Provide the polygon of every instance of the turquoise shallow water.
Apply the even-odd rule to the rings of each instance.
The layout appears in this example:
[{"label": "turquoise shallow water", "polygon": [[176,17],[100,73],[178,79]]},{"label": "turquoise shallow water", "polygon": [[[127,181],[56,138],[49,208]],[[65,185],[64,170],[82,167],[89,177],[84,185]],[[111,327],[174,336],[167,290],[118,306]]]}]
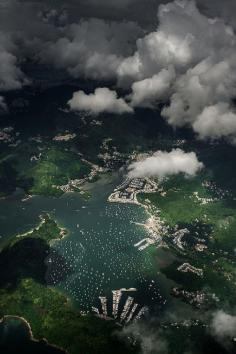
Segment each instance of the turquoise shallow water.
[{"label": "turquoise shallow water", "polygon": [[[147,305],[153,308],[162,308],[165,303],[165,295],[169,286],[167,281],[161,275],[149,249],[141,252],[135,248],[134,244],[146,237],[148,232],[142,227],[135,225],[135,222],[145,222],[147,215],[142,206],[108,203],[107,198],[116,185],[120,182],[118,176],[106,176],[96,183],[89,185],[93,197],[87,201],[83,200],[79,194],[75,193],[67,194],[60,198],[34,197],[22,203],[22,195],[18,193],[6,200],[0,200],[0,214],[1,236],[3,240],[13,234],[29,230],[38,223],[39,215],[43,212],[50,212],[62,226],[68,229],[69,235],[62,240],[53,243],[53,249],[63,257],[65,261],[63,265],[57,263],[59,258],[54,256],[54,252],[45,260],[50,268],[46,277],[50,279],[50,285],[54,285],[70,297],[78,308],[86,310],[99,304],[98,296],[107,296],[110,308],[112,301],[112,290],[123,288],[137,288],[138,291],[132,294],[140,305]],[[70,270],[70,274],[61,282],[61,274],[63,267]]]}]

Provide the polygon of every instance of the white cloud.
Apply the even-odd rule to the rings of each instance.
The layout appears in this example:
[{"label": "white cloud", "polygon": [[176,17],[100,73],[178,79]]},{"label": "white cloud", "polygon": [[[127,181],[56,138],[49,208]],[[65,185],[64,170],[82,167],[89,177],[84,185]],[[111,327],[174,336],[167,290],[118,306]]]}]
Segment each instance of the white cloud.
[{"label": "white cloud", "polygon": [[86,111],[92,114],[99,114],[104,112],[120,114],[125,113],[130,113],[134,110],[121,98],[117,98],[117,93],[106,88],[97,88],[93,94],[87,94],[82,91],[75,92],[72,99],[68,103],[71,109],[77,111]]},{"label": "white cloud", "polygon": [[219,55],[223,48],[227,51],[233,44],[234,38],[232,30],[224,24],[222,20],[211,20],[200,13],[193,1],[183,0],[178,0],[167,4],[159,6],[158,17],[158,27],[156,31],[150,33],[137,41],[137,50],[135,54],[123,61],[118,70],[118,74],[121,81],[128,75],[134,81],[152,76],[158,73],[161,69],[166,68],[172,64],[178,72],[182,73],[202,60],[211,55],[217,54]]},{"label": "white cloud", "polygon": [[236,337],[236,316],[233,316],[228,314],[221,310],[219,310],[214,314],[211,326],[211,328],[214,334],[220,339],[226,337]]},{"label": "white cloud", "polygon": [[228,103],[218,103],[218,104],[204,108],[203,112],[198,116],[196,121],[193,124],[193,129],[198,133],[200,138],[212,137],[210,138],[215,139],[222,137],[232,137],[232,138],[236,136],[236,113],[232,111]]},{"label": "white cloud", "polygon": [[216,105],[220,102],[225,102],[230,112],[230,102],[235,90],[236,78],[234,75],[234,69],[229,61],[221,61],[215,64],[212,58],[208,59],[202,61],[192,69],[189,69],[186,74],[183,75],[178,78],[175,83],[174,92],[170,99],[170,105],[163,110],[162,114],[168,121],[173,126],[193,125],[205,108],[212,105]]},{"label": "white cloud", "polygon": [[[220,19],[211,19],[200,13],[194,1],[178,0],[167,4],[159,6],[158,17],[159,22],[157,30],[150,33],[137,41],[137,48],[134,54],[122,61],[117,70],[118,84],[122,86],[131,86],[131,103],[133,107],[141,106],[154,107],[164,100],[169,103],[162,111],[162,115],[173,127],[190,126],[198,133],[200,138],[216,138],[236,136],[236,132],[234,128],[232,100],[236,95],[236,37],[232,29]],[[209,106],[223,106],[225,111],[214,120],[215,130],[208,129],[209,125],[203,122]],[[203,132],[205,126],[207,130]]]},{"label": "white cloud", "polygon": [[130,95],[131,101],[131,105],[135,107],[152,107],[156,104],[163,100],[165,100],[170,91],[172,83],[174,82],[175,76],[175,72],[173,68],[163,69],[157,74],[152,77],[136,82],[132,86],[132,94]]},{"label": "white cloud", "polygon": [[128,169],[129,173],[128,174],[130,178],[141,177],[157,177],[161,179],[167,176],[174,175],[182,173],[188,176],[194,176],[197,172],[203,168],[203,163],[199,162],[197,157],[194,152],[186,153],[180,149],[174,149],[170,152],[160,151],[156,152],[153,156],[147,158],[142,161],[135,162],[130,165]]}]

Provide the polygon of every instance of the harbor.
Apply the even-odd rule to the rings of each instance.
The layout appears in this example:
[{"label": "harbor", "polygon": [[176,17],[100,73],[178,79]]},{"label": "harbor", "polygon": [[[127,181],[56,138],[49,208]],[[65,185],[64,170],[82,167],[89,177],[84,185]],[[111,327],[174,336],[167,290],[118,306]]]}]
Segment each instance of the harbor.
[{"label": "harbor", "polygon": [[[116,175],[92,184],[90,190],[92,197],[87,201],[83,200],[78,193],[69,193],[59,198],[33,197],[23,202],[21,194],[0,202],[0,209],[2,213],[2,240],[14,234],[22,234],[37,227],[40,222],[38,215],[49,213],[68,234],[64,237],[55,241],[51,246],[51,252],[45,261],[48,267],[46,278],[50,286],[57,288],[68,297],[79,311],[87,313],[101,305],[100,297],[104,302],[107,297],[107,309],[105,304],[101,313],[105,316],[120,319],[120,310],[126,304],[120,304],[120,296],[123,302],[125,298],[124,294],[132,293],[136,289],[135,293],[140,301],[134,300],[133,306],[129,308],[123,319],[122,325],[134,319],[141,307],[154,305],[161,308],[165,305],[166,300],[163,294],[163,287],[155,271],[152,258],[147,248],[141,252],[135,245],[142,241],[150,238],[150,233],[147,228],[139,225],[146,223],[149,217],[145,209],[139,205],[112,203],[107,202],[108,196],[120,182]],[[4,227],[4,215],[8,213],[8,209],[14,207],[14,223],[8,222]],[[122,289],[122,297],[119,292],[111,293],[116,289]],[[22,229],[22,220],[24,221],[25,228]],[[67,274],[67,277],[62,279],[62,274]],[[136,309],[136,302],[139,306]]]},{"label": "harbor", "polygon": [[[99,296],[100,304],[96,307],[92,306],[92,312],[97,316],[103,319],[108,320],[115,320],[118,324],[122,325],[126,325],[132,321],[136,321],[140,319],[148,313],[148,306],[143,306],[135,302],[135,292],[137,292],[137,288],[133,288],[125,289],[127,288],[122,288],[117,290],[112,290],[112,300],[111,296],[105,297],[107,296]],[[110,312],[107,305],[112,302],[112,309]],[[127,294],[131,293],[133,294],[132,296]]]}]

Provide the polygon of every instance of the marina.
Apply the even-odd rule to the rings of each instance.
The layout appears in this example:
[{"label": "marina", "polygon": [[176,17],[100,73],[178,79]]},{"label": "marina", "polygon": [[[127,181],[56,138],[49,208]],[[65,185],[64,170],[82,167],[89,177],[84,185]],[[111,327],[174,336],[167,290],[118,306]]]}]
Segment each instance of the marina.
[{"label": "marina", "polygon": [[[98,307],[92,307],[91,309],[94,314],[103,319],[107,320],[114,319],[118,323],[124,325],[129,324],[127,323],[131,322],[135,317],[137,321],[137,315],[139,320],[147,312],[143,310],[143,306],[135,302],[135,298],[126,294],[131,291],[135,294],[138,289],[126,289],[124,288],[116,290],[112,290],[112,296],[104,297],[106,296],[99,296],[100,303]],[[112,300],[112,310],[110,311],[110,304]],[[147,307],[144,308],[147,309]]]},{"label": "marina", "polygon": [[[58,221],[59,225],[68,232],[65,236],[55,241],[51,246],[51,252],[45,261],[48,268],[45,278],[49,285],[57,288],[70,298],[76,307],[81,311],[91,311],[92,307],[99,308],[100,297],[104,304],[103,312],[105,316],[109,315],[115,318],[119,315],[119,305],[121,294],[115,292],[106,310],[105,299],[110,297],[113,289],[122,289],[122,293],[137,292],[137,297],[143,299],[139,306],[152,305],[163,307],[166,301],[163,295],[159,280],[154,267],[152,258],[147,249],[140,250],[133,245],[139,244],[140,240],[148,239],[150,235],[147,229],[138,224],[145,224],[149,216],[144,208],[138,205],[129,205],[107,202],[107,197],[117,183],[117,176],[109,180],[105,180],[93,185],[92,193],[93,197],[85,202],[78,193],[69,193],[58,199],[42,197],[33,197],[23,202],[21,193],[9,199],[0,201],[0,207],[2,218],[2,241],[12,235],[26,232],[34,227],[39,223],[38,216],[46,212]],[[8,208],[14,209],[14,223],[9,222],[4,225],[4,215],[8,213]],[[124,322],[131,319],[128,311],[123,318]],[[24,222],[26,229],[22,229],[22,219]],[[151,283],[150,279],[154,279],[155,283]]]}]

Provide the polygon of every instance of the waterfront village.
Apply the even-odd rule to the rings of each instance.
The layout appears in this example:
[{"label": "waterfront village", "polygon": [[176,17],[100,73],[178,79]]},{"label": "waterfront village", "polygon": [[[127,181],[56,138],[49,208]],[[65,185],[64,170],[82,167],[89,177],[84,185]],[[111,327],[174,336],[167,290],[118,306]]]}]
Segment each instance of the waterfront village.
[{"label": "waterfront village", "polygon": [[149,234],[149,237],[145,238],[134,245],[140,251],[144,250],[150,245],[162,245],[162,239],[161,235],[165,234],[167,231],[162,220],[158,217],[151,214],[149,210],[148,206],[142,204],[138,201],[137,196],[140,193],[153,193],[158,191],[163,194],[163,190],[158,186],[157,182],[153,181],[148,178],[136,178],[132,179],[128,178],[118,186],[109,197],[108,202],[129,203],[143,206],[147,212],[150,216],[145,224],[139,223],[135,224],[146,228]]},{"label": "waterfront village", "polygon": [[[170,230],[159,216],[154,216],[149,207],[148,199],[145,200],[145,204],[141,204],[136,197],[140,193],[151,193],[158,192],[165,197],[165,193],[158,183],[147,178],[135,178],[133,179],[127,179],[117,187],[109,197],[108,202],[129,203],[142,205],[150,216],[145,224],[137,223],[136,224],[144,227],[148,230],[149,236],[134,245],[140,251],[142,251],[152,244],[158,247],[167,245],[162,240],[164,235],[168,235]],[[180,297],[187,302],[198,308],[202,307],[211,300],[217,301],[217,299],[211,298],[203,292],[189,292],[185,290],[181,290],[173,287],[172,292],[175,297]],[[178,248],[184,252],[186,244],[183,239],[191,232],[186,228],[181,228],[180,230],[177,224],[171,237],[173,244]],[[204,274],[202,269],[195,267],[188,263],[184,263],[177,268],[177,271],[185,273],[192,273],[202,278]],[[117,307],[116,303],[120,301],[121,291],[113,291],[113,317],[116,318],[116,311]],[[195,250],[202,253],[207,247],[202,239],[198,238],[198,242],[195,246]],[[107,314],[106,309],[106,301],[103,297],[101,298],[103,313]],[[126,321],[129,322],[133,315],[133,313],[136,309],[136,303]],[[132,303],[129,297],[127,300],[127,306]],[[122,322],[123,318],[121,313],[120,321]],[[125,304],[123,312],[126,313],[125,309],[126,305]],[[141,310],[140,314],[143,314]]]},{"label": "waterfront village", "polygon": [[177,268],[177,270],[184,273],[189,273],[187,272],[193,273],[200,277],[204,276],[203,275],[203,270],[201,268],[197,268],[193,266],[188,263],[183,263],[182,265]]},{"label": "waterfront village", "polygon": [[172,295],[176,297],[176,298],[180,298],[187,303],[191,304],[192,305],[198,309],[205,307],[208,308],[209,305],[214,302],[218,302],[220,301],[218,297],[214,294],[200,291],[193,292],[182,289],[177,287],[173,287],[172,290]]},{"label": "waterfront village", "polygon": [[[80,189],[82,185],[86,183],[86,182],[90,182],[96,177],[98,173],[102,173],[104,172],[104,168],[100,167],[99,166],[88,161],[81,157],[81,161],[85,163],[91,167],[91,170],[89,174],[83,178],[79,179],[73,179],[69,180],[67,184],[63,185],[53,185],[53,187],[60,190],[64,193],[74,192],[75,191]],[[80,194],[83,195],[85,191],[81,190],[80,190]]]},{"label": "waterfront village", "polygon": [[[118,186],[109,197],[107,201],[111,202],[126,203],[130,203],[138,205],[142,205],[150,216],[145,224],[140,223],[136,223],[136,224],[146,228],[150,236],[136,243],[134,246],[138,248],[139,252],[145,249],[151,245],[162,246],[166,244],[162,240],[163,236],[168,234],[168,227],[161,218],[151,213],[148,204],[148,200],[145,200],[147,204],[142,204],[138,201],[137,196],[140,193],[152,193],[159,192],[163,196],[165,196],[165,191],[164,193],[163,188],[158,185],[158,183],[148,178],[138,178],[130,179],[128,178]],[[173,244],[177,246],[182,251],[186,245],[183,239],[185,235],[189,234],[190,231],[186,228],[180,230],[176,224],[176,228],[174,233],[172,236],[173,240]],[[183,272],[191,272],[199,276],[203,276],[203,271],[194,267],[187,263],[185,263],[176,270]],[[199,252],[203,252],[207,247],[203,242],[205,241],[198,238],[199,243],[195,244],[195,250]]]}]

